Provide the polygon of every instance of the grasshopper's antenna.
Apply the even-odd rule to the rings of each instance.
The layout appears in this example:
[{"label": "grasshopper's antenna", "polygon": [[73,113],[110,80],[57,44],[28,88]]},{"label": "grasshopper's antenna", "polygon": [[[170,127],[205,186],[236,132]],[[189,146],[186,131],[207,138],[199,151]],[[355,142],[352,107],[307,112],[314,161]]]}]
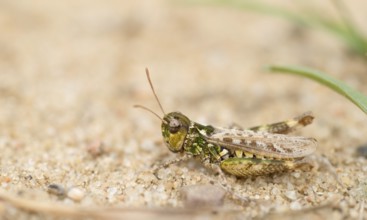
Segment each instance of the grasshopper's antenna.
[{"label": "grasshopper's antenna", "polygon": [[[166,115],[164,110],[163,109],[163,108],[158,98],[158,96],[157,96],[152,83],[150,77],[149,71],[148,68],[145,68],[147,78],[153,93],[158,103],[163,114]],[[146,108],[145,108],[143,109],[150,110]],[[140,107],[142,107],[141,105]],[[155,112],[154,114],[156,114]]]},{"label": "grasshopper's antenna", "polygon": [[[149,72],[148,68],[145,68],[147,78],[153,93],[158,103],[160,108],[164,115],[166,115],[155,91],[153,85],[151,81]],[[163,123],[167,124],[168,122],[166,121],[162,118],[156,113],[152,110],[144,106],[140,105],[135,105],[132,107],[139,108],[143,109],[153,114],[160,119]]]},{"label": "grasshopper's antenna", "polygon": [[132,107],[136,108],[140,108],[145,110],[153,114],[161,120],[162,122],[167,124],[167,122],[163,119],[156,113],[150,109],[144,106],[140,105],[135,105]]}]

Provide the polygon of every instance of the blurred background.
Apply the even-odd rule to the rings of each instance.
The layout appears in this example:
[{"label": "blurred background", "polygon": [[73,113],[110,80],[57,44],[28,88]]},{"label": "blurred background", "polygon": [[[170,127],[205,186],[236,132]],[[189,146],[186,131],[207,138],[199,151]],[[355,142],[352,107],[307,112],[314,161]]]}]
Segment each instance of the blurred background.
[{"label": "blurred background", "polygon": [[[273,10],[266,11],[264,6],[274,7],[300,15],[311,12],[343,23],[343,17],[333,1],[261,1],[263,7],[242,6],[239,1],[184,1],[142,0],[138,1],[96,0],[51,1],[47,0],[19,1],[0,0],[0,117],[1,161],[0,186],[8,191],[35,189],[41,191],[47,184],[56,182],[69,186],[80,186],[88,195],[85,204],[168,204],[175,205],[176,194],[167,193],[170,200],[146,196],[141,200],[134,169],[146,169],[162,155],[169,152],[161,142],[160,121],[148,113],[131,107],[135,104],[142,104],[162,115],[151,91],[144,72],[145,67],[149,68],[152,80],[161,102],[166,112],[179,110],[195,121],[224,127],[234,122],[246,127],[288,119],[311,109],[316,116],[315,124],[303,131],[303,135],[317,138],[320,144],[317,154],[324,155],[337,167],[347,161],[353,170],[364,165],[364,161],[353,163],[355,147],[367,142],[365,135],[367,131],[365,114],[342,97],[327,88],[301,77],[267,73],[266,66],[276,64],[308,66],[325,72],[347,83],[367,95],[366,57],[321,26],[315,25],[306,25],[296,19],[287,19],[286,13],[277,13]],[[362,33],[366,33],[366,2],[361,0],[348,0],[342,6]],[[103,158],[90,157],[90,147],[104,145]],[[340,167],[347,176],[350,171]],[[23,179],[32,174],[33,180]],[[358,181],[349,184],[358,186]],[[10,181],[3,181],[8,176]]]}]

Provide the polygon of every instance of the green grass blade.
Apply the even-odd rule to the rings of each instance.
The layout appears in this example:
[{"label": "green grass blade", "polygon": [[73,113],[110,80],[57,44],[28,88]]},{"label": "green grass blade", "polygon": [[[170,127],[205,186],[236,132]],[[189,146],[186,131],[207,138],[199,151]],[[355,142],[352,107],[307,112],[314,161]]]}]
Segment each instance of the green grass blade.
[{"label": "green grass blade", "polygon": [[300,12],[290,10],[283,7],[278,7],[266,3],[262,1],[250,0],[201,0],[197,1],[191,0],[184,3],[204,4],[208,4],[220,6],[228,6],[236,8],[265,14],[283,18],[299,25],[321,29],[326,31],[340,39],[350,48],[361,56],[365,56],[367,51],[367,38],[351,21],[351,19],[344,6],[340,0],[333,0],[333,1],[339,12],[342,20],[329,18],[319,9],[313,8],[307,8],[306,5],[303,5]]},{"label": "green grass blade", "polygon": [[367,51],[367,44],[365,36],[363,36],[355,24],[352,20],[352,16],[347,9],[346,5],[345,5],[343,0],[332,0],[333,3],[338,12],[343,23],[346,28],[347,32],[353,40],[355,42],[355,46],[359,47],[363,47],[360,49],[363,50],[362,53],[366,53]]},{"label": "green grass blade", "polygon": [[328,87],[347,98],[356,105],[364,112],[367,114],[367,96],[364,95],[355,90],[341,81],[333,78],[326,74],[319,71],[301,67],[278,66],[270,66],[269,69],[272,72],[279,72],[298,75],[306,77],[311,79],[324,85]]}]

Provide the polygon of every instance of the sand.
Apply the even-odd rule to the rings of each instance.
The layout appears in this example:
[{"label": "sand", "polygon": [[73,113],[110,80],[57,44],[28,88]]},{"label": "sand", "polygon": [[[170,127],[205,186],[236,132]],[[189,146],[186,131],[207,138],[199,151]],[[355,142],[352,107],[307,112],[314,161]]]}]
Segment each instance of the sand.
[{"label": "sand", "polygon": [[[366,219],[367,178],[367,159],[356,153],[357,147],[367,144],[367,116],[344,98],[324,87],[307,79],[286,75],[268,73],[263,67],[273,64],[301,65],[319,69],[345,82],[367,95],[366,60],[351,53],[339,40],[318,29],[303,29],[281,19],[231,8],[184,4],[171,1],[53,1],[39,0],[35,1],[0,1],[0,218],[5,219],[58,219],[87,217],[101,219],[132,219],[152,217],[171,219],[203,218],[218,219],[230,218],[313,219]],[[150,113],[131,107],[135,104],[145,105],[161,115],[144,73],[145,66],[150,69],[152,80],[165,111],[180,111],[194,121],[224,127],[234,123],[247,127],[288,119],[311,110],[315,116],[315,122],[295,134],[316,138],[318,142],[317,150],[311,157],[317,166],[309,172],[298,170],[285,174],[243,179],[227,176],[228,183],[238,195],[249,200],[247,204],[240,204],[224,194],[214,174],[195,161],[183,162],[158,170],[155,176],[151,166],[182,156],[170,153],[162,141],[159,120]],[[348,4],[357,24],[364,25],[366,2],[359,0],[352,0]],[[326,12],[335,17],[335,11],[330,4],[314,2]],[[292,6],[289,1],[280,0],[272,4]]]}]

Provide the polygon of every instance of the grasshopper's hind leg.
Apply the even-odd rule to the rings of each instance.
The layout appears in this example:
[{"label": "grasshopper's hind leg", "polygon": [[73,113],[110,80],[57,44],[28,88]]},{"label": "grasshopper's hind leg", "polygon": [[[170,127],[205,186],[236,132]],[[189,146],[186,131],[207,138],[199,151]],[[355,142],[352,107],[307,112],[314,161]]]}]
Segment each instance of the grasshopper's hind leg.
[{"label": "grasshopper's hind leg", "polygon": [[311,112],[307,112],[305,113],[292,119],[284,121],[271,124],[264,125],[248,128],[249,130],[258,131],[263,131],[271,133],[286,134],[287,134],[293,131],[298,127],[302,127],[312,123],[314,117]]},{"label": "grasshopper's hind leg", "polygon": [[225,172],[234,175],[238,177],[251,177],[256,176],[267,175],[275,173],[280,173],[300,168],[303,169],[307,165],[313,166],[303,159],[297,160],[279,160],[269,159],[247,158],[229,158],[222,161],[219,167]]}]

